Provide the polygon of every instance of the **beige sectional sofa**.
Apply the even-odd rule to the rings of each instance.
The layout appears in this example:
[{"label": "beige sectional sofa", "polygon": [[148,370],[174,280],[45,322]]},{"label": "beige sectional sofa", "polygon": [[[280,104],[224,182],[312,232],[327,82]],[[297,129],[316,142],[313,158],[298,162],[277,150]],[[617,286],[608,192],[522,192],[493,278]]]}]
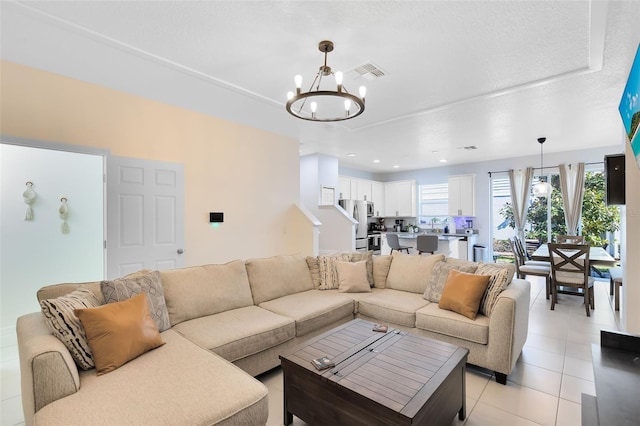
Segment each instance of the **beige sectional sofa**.
[{"label": "beige sectional sofa", "polygon": [[[40,311],[18,318],[17,329],[20,357],[23,407],[26,425],[86,425],[195,424],[200,425],[265,424],[268,416],[268,390],[254,377],[279,365],[278,355],[289,351],[301,342],[357,317],[381,323],[469,348],[469,363],[495,371],[497,380],[504,383],[519,356],[527,335],[530,288],[528,281],[515,279],[498,295],[489,317],[481,314],[474,320],[439,307],[423,297],[434,261],[457,263],[440,255],[402,257],[396,255],[368,258],[369,279],[375,284],[371,292],[347,293],[334,289],[322,290],[316,259],[299,256],[284,256],[191,267],[159,272],[171,327],[160,334],[165,344],[104,375],[96,375],[96,370],[79,370],[66,346],[52,334]],[[64,296],[80,286],[89,289],[103,301],[100,282],[46,286],[38,291],[38,300],[49,300]]]}]

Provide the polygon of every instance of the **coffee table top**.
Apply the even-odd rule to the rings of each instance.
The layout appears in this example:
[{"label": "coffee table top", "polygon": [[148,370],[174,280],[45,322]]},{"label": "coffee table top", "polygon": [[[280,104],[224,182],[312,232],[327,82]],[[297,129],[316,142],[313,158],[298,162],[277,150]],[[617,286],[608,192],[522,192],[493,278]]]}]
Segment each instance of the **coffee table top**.
[{"label": "coffee table top", "polygon": [[[373,332],[373,323],[364,320],[356,319],[308,341],[289,354],[281,357],[321,376],[326,380],[353,391],[406,416],[412,417],[458,364],[467,357],[468,350],[457,346],[390,328],[387,333]],[[326,356],[336,363],[335,367],[324,370],[317,370],[310,361],[321,356]]]}]

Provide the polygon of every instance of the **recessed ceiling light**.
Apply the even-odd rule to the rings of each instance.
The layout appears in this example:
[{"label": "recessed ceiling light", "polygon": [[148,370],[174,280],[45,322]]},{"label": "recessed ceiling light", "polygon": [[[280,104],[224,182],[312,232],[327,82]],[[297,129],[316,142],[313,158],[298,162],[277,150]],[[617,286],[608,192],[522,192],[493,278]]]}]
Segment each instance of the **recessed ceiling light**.
[{"label": "recessed ceiling light", "polygon": [[447,161],[446,159],[440,159],[439,162],[444,163],[448,162]]},{"label": "recessed ceiling light", "polygon": [[380,163],[380,160],[376,159],[377,160],[373,160],[374,163]]},{"label": "recessed ceiling light", "polygon": [[357,155],[354,153],[348,153],[347,156],[350,157],[354,157]]},{"label": "recessed ceiling light", "polygon": [[398,165],[394,165],[393,168],[398,168],[401,166]]}]

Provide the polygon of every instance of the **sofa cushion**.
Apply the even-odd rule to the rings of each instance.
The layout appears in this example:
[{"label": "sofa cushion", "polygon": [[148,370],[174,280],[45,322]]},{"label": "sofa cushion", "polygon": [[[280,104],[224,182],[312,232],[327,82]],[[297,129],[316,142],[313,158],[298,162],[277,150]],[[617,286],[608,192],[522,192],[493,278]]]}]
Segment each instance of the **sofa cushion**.
[{"label": "sofa cushion", "polygon": [[374,286],[373,269],[373,252],[374,251],[370,250],[365,252],[356,252],[350,253],[350,261],[353,262],[366,261],[366,265],[367,279],[371,288]]},{"label": "sofa cushion", "polygon": [[390,289],[386,288],[358,301],[358,312],[363,315],[379,320],[381,322],[389,322],[408,327],[415,327],[415,311],[430,303],[424,299],[421,294]]},{"label": "sofa cushion", "polygon": [[[367,298],[373,294],[375,294],[384,291],[384,289],[380,289],[375,287],[371,288],[371,292],[367,293],[339,293],[342,295],[346,296],[350,298],[354,301],[354,315],[359,312],[359,301],[363,299]],[[338,292],[338,290],[331,290],[330,292]]]},{"label": "sofa cushion", "polygon": [[298,293],[261,303],[260,307],[284,316],[294,319],[296,324],[296,336],[301,336],[347,317],[353,317],[354,305],[353,299],[344,295],[332,291],[310,290],[309,291]]},{"label": "sofa cushion", "polygon": [[344,261],[348,262],[351,261],[351,254],[347,253],[322,256],[318,256],[320,283],[318,288],[321,290],[335,289],[339,287],[339,281],[335,264],[339,261]]},{"label": "sofa cushion", "polygon": [[295,337],[295,323],[292,319],[255,306],[250,306],[227,311],[183,322],[175,326],[174,329],[202,348],[212,351],[231,362],[238,360],[278,345]]},{"label": "sofa cushion", "polygon": [[493,307],[497,301],[499,294],[506,289],[508,285],[511,281],[515,273],[515,266],[512,264],[504,264],[505,266],[498,264],[494,264],[480,263],[475,273],[481,275],[490,275],[491,277],[480,306],[480,312],[489,317],[493,308]]},{"label": "sofa cushion", "polygon": [[112,303],[95,308],[75,309],[75,313],[82,323],[88,341],[91,348],[98,376],[112,371],[143,354],[164,344],[158,331],[156,324],[150,314],[146,295],[141,293],[129,299],[119,302]]},{"label": "sofa cushion", "polygon": [[432,303],[416,311],[416,327],[425,330],[481,344],[488,344],[489,334],[489,318],[480,314],[473,320],[452,311],[440,309],[436,303]]},{"label": "sofa cushion", "polygon": [[166,344],[108,374],[98,377],[93,370],[81,373],[81,391],[75,393],[46,405],[35,414],[34,423],[41,426],[56,425],[124,425],[167,425],[266,424],[268,416],[268,391],[264,385],[229,362],[199,347],[172,330],[167,330],[160,335]]},{"label": "sofa cushion", "polygon": [[424,256],[408,255],[395,252],[392,257],[391,265],[389,271],[386,282],[386,288],[405,291],[415,293],[423,294],[427,286],[428,279],[431,274],[433,266],[438,262],[444,260],[444,254],[439,254]]},{"label": "sofa cushion", "polygon": [[313,284],[308,266],[304,256],[298,255],[291,255],[289,256],[276,256],[268,258],[258,259],[250,259],[246,261],[246,267],[254,303],[255,305],[284,296],[313,289]]},{"label": "sofa cushion", "polygon": [[336,268],[338,273],[339,285],[338,292],[371,292],[371,288],[367,278],[367,261],[360,261],[358,262],[336,262]]},{"label": "sofa cushion", "polygon": [[147,270],[134,273],[118,279],[101,281],[101,290],[105,303],[112,303],[126,300],[141,293],[146,295],[150,313],[159,331],[165,331],[171,327],[159,271],[145,271]]},{"label": "sofa cushion", "polygon": [[224,264],[196,266],[171,270],[161,271],[161,279],[164,289],[165,298],[172,326],[186,320],[214,314],[232,309],[253,305],[253,301],[245,267],[243,261],[237,260]]},{"label": "sofa cushion", "polygon": [[465,264],[450,263],[442,261],[435,264],[429,277],[427,287],[424,293],[423,297],[428,300],[435,303],[439,302],[446,282],[451,271],[453,270],[471,273],[475,272],[477,268],[477,264],[473,263],[465,265]]},{"label": "sofa cushion", "polygon": [[481,302],[491,276],[471,274],[452,270],[446,283],[438,306],[442,309],[450,310],[459,313],[472,320],[476,318]]},{"label": "sofa cushion", "polygon": [[59,339],[66,346],[77,365],[84,370],[92,369],[95,365],[91,350],[82,325],[75,313],[75,309],[86,308],[94,308],[100,306],[101,302],[92,291],[84,287],[79,287],[67,295],[49,299],[44,299],[40,301],[41,309],[47,324],[53,335]]},{"label": "sofa cushion", "polygon": [[386,287],[386,282],[389,271],[391,264],[392,257],[388,255],[383,255],[379,256],[373,256],[373,268],[374,286],[381,289]]}]

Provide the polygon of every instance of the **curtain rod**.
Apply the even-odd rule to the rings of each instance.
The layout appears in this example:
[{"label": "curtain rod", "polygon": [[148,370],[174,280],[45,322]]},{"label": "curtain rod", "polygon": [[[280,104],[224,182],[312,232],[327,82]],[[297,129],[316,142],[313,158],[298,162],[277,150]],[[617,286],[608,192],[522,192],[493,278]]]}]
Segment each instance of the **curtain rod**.
[{"label": "curtain rod", "polygon": [[[537,167],[533,169],[535,170],[554,169],[559,167],[559,165],[555,165],[557,166],[548,166],[541,168]],[[584,163],[586,167],[586,165],[591,165],[604,164],[604,161],[600,161],[598,162],[590,162]],[[488,173],[490,178],[492,173],[508,173],[509,170],[505,170],[501,171],[489,171]],[[571,164],[568,165],[571,166]]]}]

